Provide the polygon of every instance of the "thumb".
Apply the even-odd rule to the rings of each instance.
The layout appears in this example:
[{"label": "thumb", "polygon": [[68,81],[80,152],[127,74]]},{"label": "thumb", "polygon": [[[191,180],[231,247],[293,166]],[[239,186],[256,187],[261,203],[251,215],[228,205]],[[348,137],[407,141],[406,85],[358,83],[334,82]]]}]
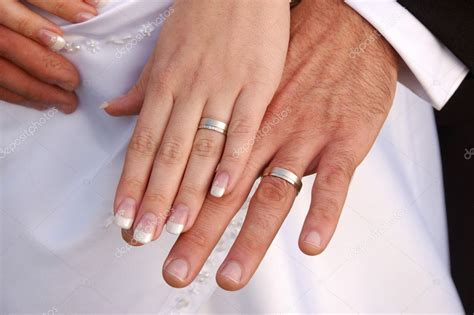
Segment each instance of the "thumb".
[{"label": "thumb", "polygon": [[109,115],[114,116],[118,116],[139,115],[140,111],[143,104],[145,92],[141,86],[142,85],[138,83],[124,95],[102,104],[100,108],[105,110]]},{"label": "thumb", "polygon": [[117,116],[138,115],[142,107],[145,97],[145,93],[148,83],[154,59],[153,55],[148,61],[137,83],[124,95],[107,102],[103,103],[100,108],[105,110],[109,115],[113,116]]}]

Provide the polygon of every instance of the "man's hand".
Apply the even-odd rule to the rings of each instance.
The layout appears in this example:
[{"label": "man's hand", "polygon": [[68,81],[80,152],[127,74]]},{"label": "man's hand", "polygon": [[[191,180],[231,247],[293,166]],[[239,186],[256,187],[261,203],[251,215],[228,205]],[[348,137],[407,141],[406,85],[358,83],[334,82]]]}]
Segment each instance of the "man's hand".
[{"label": "man's hand", "polygon": [[[280,116],[280,121],[256,142],[245,171],[234,191],[220,199],[208,197],[193,227],[178,239],[164,265],[164,277],[169,284],[176,287],[186,286],[195,278],[232,217],[244,202],[255,180],[265,168],[281,167],[289,170],[300,176],[317,172],[317,178],[313,187],[311,205],[300,236],[299,245],[304,254],[315,255],[321,253],[328,244],[335,230],[354,171],[367,154],[378,134],[390,110],[396,88],[397,72],[397,55],[383,38],[379,37],[364,52],[355,57],[351,57],[351,50],[376,31],[366,21],[341,1],[337,0],[302,1],[293,13],[290,49],[282,83],[276,96],[268,109],[262,124],[262,128]],[[295,188],[279,178],[264,177],[251,201],[247,215],[241,231],[226,259],[218,272],[217,280],[222,289],[235,290],[244,287],[253,275],[289,211],[296,196]]]}]

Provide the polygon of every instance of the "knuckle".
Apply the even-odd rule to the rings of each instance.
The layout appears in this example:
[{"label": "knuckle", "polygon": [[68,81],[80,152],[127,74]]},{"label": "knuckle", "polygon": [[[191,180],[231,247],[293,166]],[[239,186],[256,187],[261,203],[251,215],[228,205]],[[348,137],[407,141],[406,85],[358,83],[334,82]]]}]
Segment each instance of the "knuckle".
[{"label": "knuckle", "polygon": [[165,141],[160,147],[157,157],[157,162],[167,164],[175,164],[180,163],[184,156],[183,141],[177,138],[172,138]]},{"label": "knuckle", "polygon": [[207,234],[202,231],[198,229],[193,229],[188,232],[184,234],[183,233],[180,240],[186,244],[188,248],[196,249],[202,249],[206,248],[209,241],[205,235]]},{"label": "knuckle", "polygon": [[353,167],[353,163],[350,159],[346,159],[342,157],[340,157],[333,160],[333,161],[328,167],[329,178],[333,178],[336,182],[341,181],[345,182],[349,182],[352,177],[355,167]]},{"label": "knuckle", "polygon": [[232,122],[229,127],[228,134],[231,136],[247,136],[249,137],[255,133],[256,129],[251,123],[252,119],[249,115],[248,117],[237,118],[232,120]]},{"label": "knuckle", "polygon": [[249,231],[257,238],[262,236],[262,231],[270,231],[274,229],[281,222],[283,213],[281,213],[273,208],[263,209],[259,213],[259,214],[253,217],[248,222],[248,227],[247,231]]},{"label": "knuckle", "polygon": [[51,9],[51,13],[52,13],[55,15],[61,16],[62,15],[67,11],[67,7],[68,1],[56,1],[53,5]]},{"label": "knuckle", "polygon": [[26,35],[27,36],[31,36],[33,32],[32,33],[32,28],[30,20],[27,18],[19,18],[16,25],[16,28],[18,32]]},{"label": "knuckle", "polygon": [[159,67],[159,69],[152,71],[151,77],[150,80],[151,84],[148,88],[153,92],[158,94],[162,94],[166,91],[170,90],[170,83],[172,79],[172,76],[175,70],[170,67],[172,66],[166,66],[164,67]]},{"label": "knuckle", "polygon": [[154,204],[158,204],[165,205],[168,199],[166,196],[160,193],[154,193],[156,192],[150,193],[152,192],[147,192],[143,198],[143,203]]},{"label": "knuckle", "polygon": [[181,194],[188,196],[194,197],[201,196],[205,196],[206,192],[206,190],[204,187],[200,187],[194,184],[188,183],[183,183],[181,189]]},{"label": "knuckle", "polygon": [[139,154],[144,155],[150,156],[154,155],[157,147],[157,141],[156,141],[152,130],[148,128],[139,128],[134,134],[129,145],[129,149]]},{"label": "knuckle", "polygon": [[334,151],[330,158],[328,163],[322,167],[323,169],[318,176],[320,176],[320,183],[323,183],[325,187],[334,189],[337,187],[344,187],[348,185],[351,179],[358,164],[357,160],[354,153],[346,149],[340,149]]},{"label": "knuckle", "polygon": [[240,239],[238,243],[236,243],[238,247],[238,250],[243,252],[244,254],[251,255],[257,252],[261,252],[265,250],[265,246],[263,242],[261,240],[261,235],[246,234],[242,233],[240,237]]},{"label": "knuckle", "polygon": [[209,138],[199,137],[195,142],[193,148],[193,150],[194,154],[200,157],[206,158],[210,158],[218,156],[220,150],[216,142],[216,141],[213,140]]},{"label": "knuckle", "polygon": [[58,55],[51,51],[47,51],[47,52],[43,54],[41,59],[42,61],[41,63],[43,67],[47,70],[56,70],[54,71],[48,71],[47,75],[48,74],[52,73],[50,74],[56,73],[60,71],[64,71],[64,64],[61,59]]},{"label": "knuckle", "polygon": [[283,180],[274,177],[268,176],[263,179],[260,184],[255,195],[257,201],[262,204],[279,204],[284,201],[285,201],[288,195],[289,189],[289,184]]},{"label": "knuckle", "polygon": [[319,217],[318,220],[323,221],[329,223],[334,223],[338,220],[341,208],[340,202],[335,198],[326,196],[325,198],[320,198],[318,201],[318,207],[317,212]]},{"label": "knuckle", "polygon": [[132,178],[134,177],[130,178],[125,178],[123,181],[126,187],[126,189],[129,189],[135,191],[141,191],[145,187],[145,183],[142,181],[136,178]]}]

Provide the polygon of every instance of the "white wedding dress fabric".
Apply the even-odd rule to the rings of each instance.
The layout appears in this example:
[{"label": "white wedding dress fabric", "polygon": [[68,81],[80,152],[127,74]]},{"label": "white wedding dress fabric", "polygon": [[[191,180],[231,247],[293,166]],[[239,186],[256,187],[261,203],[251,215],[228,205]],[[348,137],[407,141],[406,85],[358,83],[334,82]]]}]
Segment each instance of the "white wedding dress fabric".
[{"label": "white wedding dress fabric", "polygon": [[433,113],[431,106],[400,84],[392,111],[370,153],[356,172],[338,228],[330,245],[324,253],[315,257],[306,256],[298,250],[297,240],[309,204],[314,176],[305,178],[303,188],[288,217],[251,282],[239,292],[227,292],[217,287],[213,276],[238,232],[245,213],[245,205],[233,221],[198,277],[191,286],[181,289],[170,288],[162,279],[161,267],[176,237],[164,233],[157,242],[138,248],[130,247],[122,240],[119,229],[112,222],[112,201],[123,163],[125,150],[136,119],[111,117],[97,107],[104,101],[125,93],[137,79],[158,38],[160,26],[170,13],[170,1],[124,1],[107,3],[97,18],[77,25],[63,24],[69,45],[64,55],[75,63],[81,73],[82,84],[77,92],[81,102],[76,113],[66,116],[54,109],[40,112],[0,102],[0,212],[1,226],[0,271],[1,313],[69,314],[74,313],[98,314],[159,313],[200,313],[204,314],[245,313],[395,313],[463,313],[462,308],[450,275],[448,245],[439,151]]}]

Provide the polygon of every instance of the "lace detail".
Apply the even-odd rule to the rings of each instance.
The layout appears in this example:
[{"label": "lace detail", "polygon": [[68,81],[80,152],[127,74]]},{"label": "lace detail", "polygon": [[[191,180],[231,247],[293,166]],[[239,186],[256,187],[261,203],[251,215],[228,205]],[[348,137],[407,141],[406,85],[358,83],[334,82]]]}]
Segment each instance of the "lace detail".
[{"label": "lace detail", "polygon": [[[111,45],[120,47],[121,46],[125,46],[127,51],[147,38],[151,37],[159,29],[166,19],[173,15],[174,9],[170,7],[162,13],[154,20],[141,25],[137,28],[136,32],[117,35],[115,34],[106,38],[101,40],[93,38],[88,38],[83,36],[70,34],[65,36],[66,46],[60,51],[66,53],[76,53],[82,51],[86,51],[92,54],[100,52],[102,46]],[[87,49],[82,49],[84,47]]]},{"label": "lace detail", "polygon": [[188,287],[180,289],[173,289],[173,292],[169,295],[162,308],[162,312],[167,314],[186,313],[197,312],[202,305],[210,298],[215,291],[217,287],[214,277],[220,265],[224,259],[239,233],[243,223],[250,199],[248,198],[243,206],[232,220],[218,243],[204,265],[202,269],[196,278]]}]

